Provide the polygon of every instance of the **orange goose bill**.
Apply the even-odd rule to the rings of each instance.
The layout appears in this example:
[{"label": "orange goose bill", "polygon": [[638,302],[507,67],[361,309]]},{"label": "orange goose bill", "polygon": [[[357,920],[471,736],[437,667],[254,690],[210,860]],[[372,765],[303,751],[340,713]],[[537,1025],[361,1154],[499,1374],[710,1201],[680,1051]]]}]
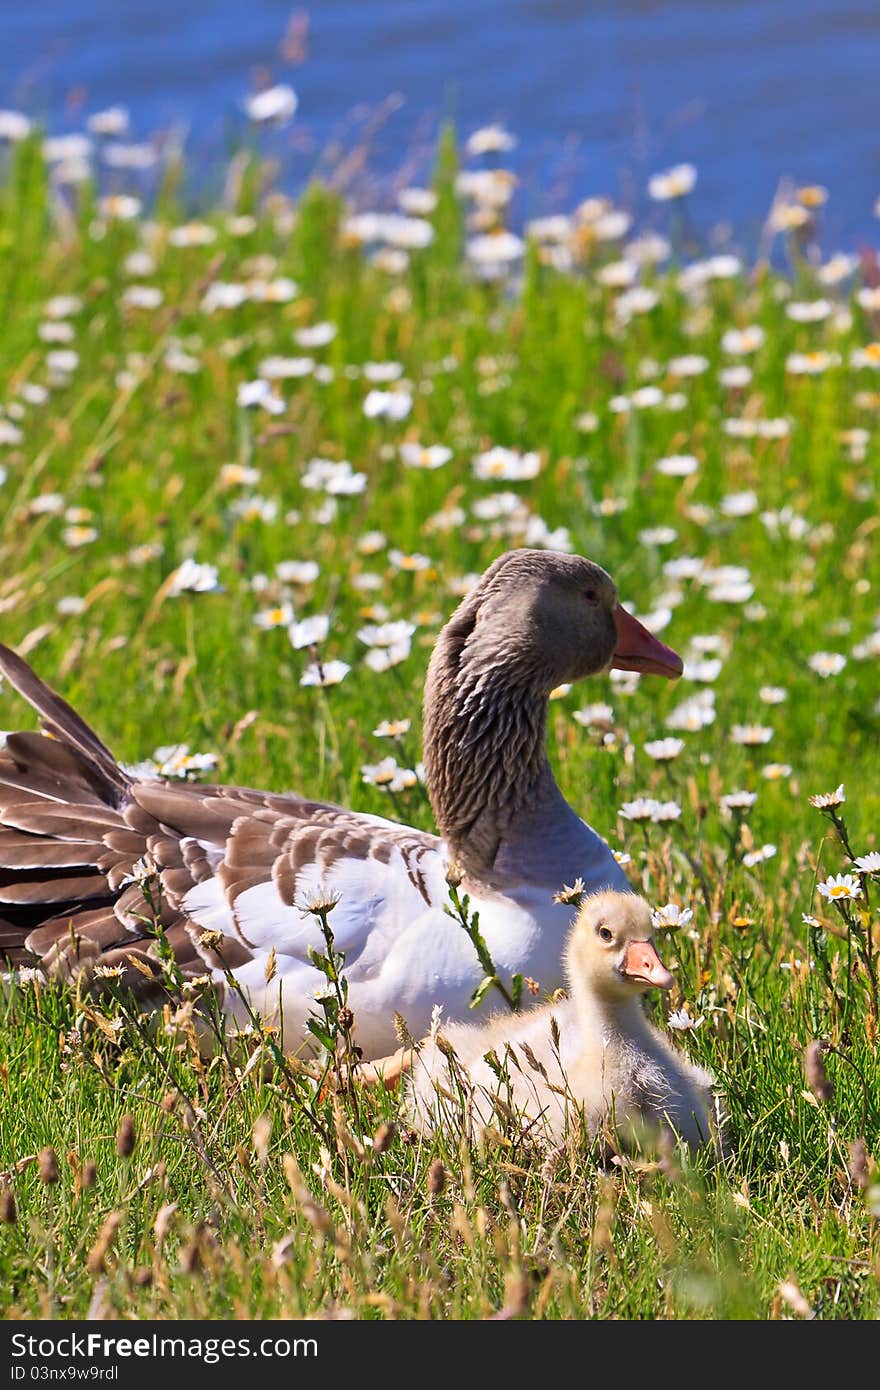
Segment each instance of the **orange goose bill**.
[{"label": "orange goose bill", "polygon": [[638,983],[666,990],[670,989],[674,983],[673,977],[663,963],[652,940],[635,941],[628,943],[621,970],[624,977]]},{"label": "orange goose bill", "polygon": [[611,661],[611,669],[657,674],[672,679],[678,678],[683,672],[683,662],[677,653],[656,638],[641,623],[618,604],[613,612],[617,635],[617,645]]}]

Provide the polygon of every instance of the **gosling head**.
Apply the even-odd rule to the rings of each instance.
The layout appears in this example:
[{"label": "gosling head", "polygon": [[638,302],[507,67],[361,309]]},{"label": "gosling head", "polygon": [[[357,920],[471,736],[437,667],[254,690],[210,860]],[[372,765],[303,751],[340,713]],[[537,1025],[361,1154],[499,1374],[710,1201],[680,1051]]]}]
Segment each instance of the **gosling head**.
[{"label": "gosling head", "polygon": [[458,647],[460,658],[481,668],[504,668],[507,672],[520,671],[547,693],[561,683],[578,680],[610,668],[657,674],[674,679],[682,673],[682,660],[619,605],[615,583],[604,569],[584,557],[551,551],[523,549],[507,552],[494,562],[451,620],[448,634]]},{"label": "gosling head", "polygon": [[606,891],[590,897],[582,904],[572,929],[566,953],[568,974],[574,991],[583,983],[604,998],[623,999],[653,988],[670,989],[675,981],[663,963],[653,942],[651,912],[647,903],[635,894]]}]

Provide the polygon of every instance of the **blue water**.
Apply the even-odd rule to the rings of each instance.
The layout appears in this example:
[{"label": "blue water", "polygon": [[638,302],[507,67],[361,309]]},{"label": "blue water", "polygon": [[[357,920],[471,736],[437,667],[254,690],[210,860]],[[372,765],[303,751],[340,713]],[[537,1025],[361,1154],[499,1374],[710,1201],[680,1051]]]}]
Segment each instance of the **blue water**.
[{"label": "blue water", "polygon": [[310,8],[306,61],[290,63],[280,48],[293,9],[289,0],[44,0],[30,5],[0,0],[0,103],[40,116],[57,132],[80,128],[85,113],[116,102],[129,106],[137,136],[183,126],[204,170],[218,169],[256,73],[293,84],[301,98],[297,121],[274,140],[292,182],[334,162],[338,146],[350,148],[371,124],[369,167],[378,180],[372,189],[355,173],[364,196],[388,194],[381,177],[403,166],[418,180],[427,172],[439,119],[453,114],[463,134],[490,120],[503,119],[520,139],[512,160],[523,180],[525,213],[559,210],[588,194],[608,192],[639,208],[648,174],[680,160],[693,161],[700,171],[693,212],[704,229],[728,220],[745,237],[758,228],[781,175],[829,186],[825,241],[848,247],[880,235],[872,210],[880,189],[880,2],[874,0],[619,0],[322,0]]}]

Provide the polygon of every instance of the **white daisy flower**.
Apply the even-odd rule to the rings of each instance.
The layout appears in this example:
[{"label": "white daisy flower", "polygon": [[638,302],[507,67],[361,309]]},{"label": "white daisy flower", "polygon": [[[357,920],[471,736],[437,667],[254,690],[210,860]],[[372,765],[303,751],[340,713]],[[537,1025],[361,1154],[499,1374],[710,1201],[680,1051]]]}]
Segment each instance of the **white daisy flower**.
[{"label": "white daisy flower", "polygon": [[289,624],[288,631],[292,646],[296,650],[319,644],[326,639],[329,632],[330,621],[328,616],[317,614]]},{"label": "white daisy flower", "polygon": [[838,674],[844,669],[847,660],[845,656],[839,653],[820,651],[812,655],[808,660],[808,665],[813,671],[824,679]]},{"label": "white daisy flower", "polygon": [[845,803],[846,799],[844,784],[839,784],[837,788],[832,792],[823,794],[817,794],[808,798],[809,805],[817,809],[825,809],[834,808]]},{"label": "white daisy flower", "polygon": [[662,475],[670,477],[687,477],[692,475],[698,470],[699,464],[697,458],[691,455],[673,455],[659,459],[655,466],[655,470]]},{"label": "white daisy flower", "polygon": [[302,676],[299,683],[303,687],[329,687],[339,684],[351,670],[351,666],[339,659],[324,663],[313,663],[308,666]]},{"label": "white daisy flower", "polygon": [[679,756],[685,745],[682,739],[673,736],[649,742],[644,745],[644,751],[654,760],[660,762],[671,761]]},{"label": "white daisy flower", "polygon": [[674,903],[669,903],[652,911],[652,924],[655,929],[675,930],[687,925],[693,919],[693,911],[687,908],[683,908]]},{"label": "white daisy flower", "polygon": [[189,557],[175,571],[167,592],[171,596],[177,596],[185,592],[205,593],[222,591],[222,587],[219,582],[217,566],[209,564],[202,564]]},{"label": "white daisy flower", "polygon": [[636,823],[642,823],[654,820],[656,810],[659,805],[656,799],[642,797],[623,804],[617,814],[623,819]]},{"label": "white daisy flower", "polygon": [[285,84],[277,84],[254,95],[245,101],[245,110],[250,120],[258,124],[274,124],[281,125],[289,121],[294,115],[298,106],[298,98],[293,88]]},{"label": "white daisy flower", "polygon": [[771,727],[754,724],[743,725],[734,723],[730,731],[730,738],[732,742],[745,746],[759,746],[767,744],[774,737],[774,731]]},{"label": "white daisy flower", "polygon": [[829,901],[852,900],[863,897],[862,888],[856,877],[851,874],[840,874],[831,876],[818,886],[818,893]]},{"label": "white daisy flower", "polygon": [[392,421],[398,421],[405,418],[412,410],[413,398],[409,392],[401,389],[386,391],[375,389],[369,392],[363,403],[363,414],[369,418],[385,418]]},{"label": "white daisy flower", "polygon": [[652,176],[648,182],[648,196],[655,201],[670,201],[685,197],[693,190],[697,181],[697,169],[692,163],[682,163]]},{"label": "white daisy flower", "polygon": [[771,844],[764,844],[764,845],[745,854],[742,861],[745,867],[751,868],[775,856],[777,850],[775,845]]},{"label": "white daisy flower", "polygon": [[666,1021],[667,1027],[676,1031],[691,1031],[700,1027],[705,1019],[701,1016],[695,1020],[684,1008],[670,1013]]}]

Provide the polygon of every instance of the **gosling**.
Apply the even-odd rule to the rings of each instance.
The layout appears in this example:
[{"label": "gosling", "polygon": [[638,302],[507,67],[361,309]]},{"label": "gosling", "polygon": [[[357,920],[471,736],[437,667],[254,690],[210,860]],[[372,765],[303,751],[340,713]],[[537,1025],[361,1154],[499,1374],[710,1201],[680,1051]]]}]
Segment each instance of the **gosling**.
[{"label": "gosling", "polygon": [[617,1146],[632,1149],[665,1131],[695,1150],[709,1141],[712,1075],[689,1062],[645,1017],[641,996],[651,988],[670,989],[674,982],[654,945],[650,907],[634,894],[607,891],[585,900],[572,927],[564,954],[569,996],[521,1015],[498,1015],[482,1026],[450,1024],[423,1045],[405,1076],[405,1107],[414,1126],[428,1132],[447,1127],[464,1099],[468,1127],[478,1133],[514,1116],[539,1143],[556,1144],[576,1125],[582,1125],[590,1138],[611,1133]]}]

